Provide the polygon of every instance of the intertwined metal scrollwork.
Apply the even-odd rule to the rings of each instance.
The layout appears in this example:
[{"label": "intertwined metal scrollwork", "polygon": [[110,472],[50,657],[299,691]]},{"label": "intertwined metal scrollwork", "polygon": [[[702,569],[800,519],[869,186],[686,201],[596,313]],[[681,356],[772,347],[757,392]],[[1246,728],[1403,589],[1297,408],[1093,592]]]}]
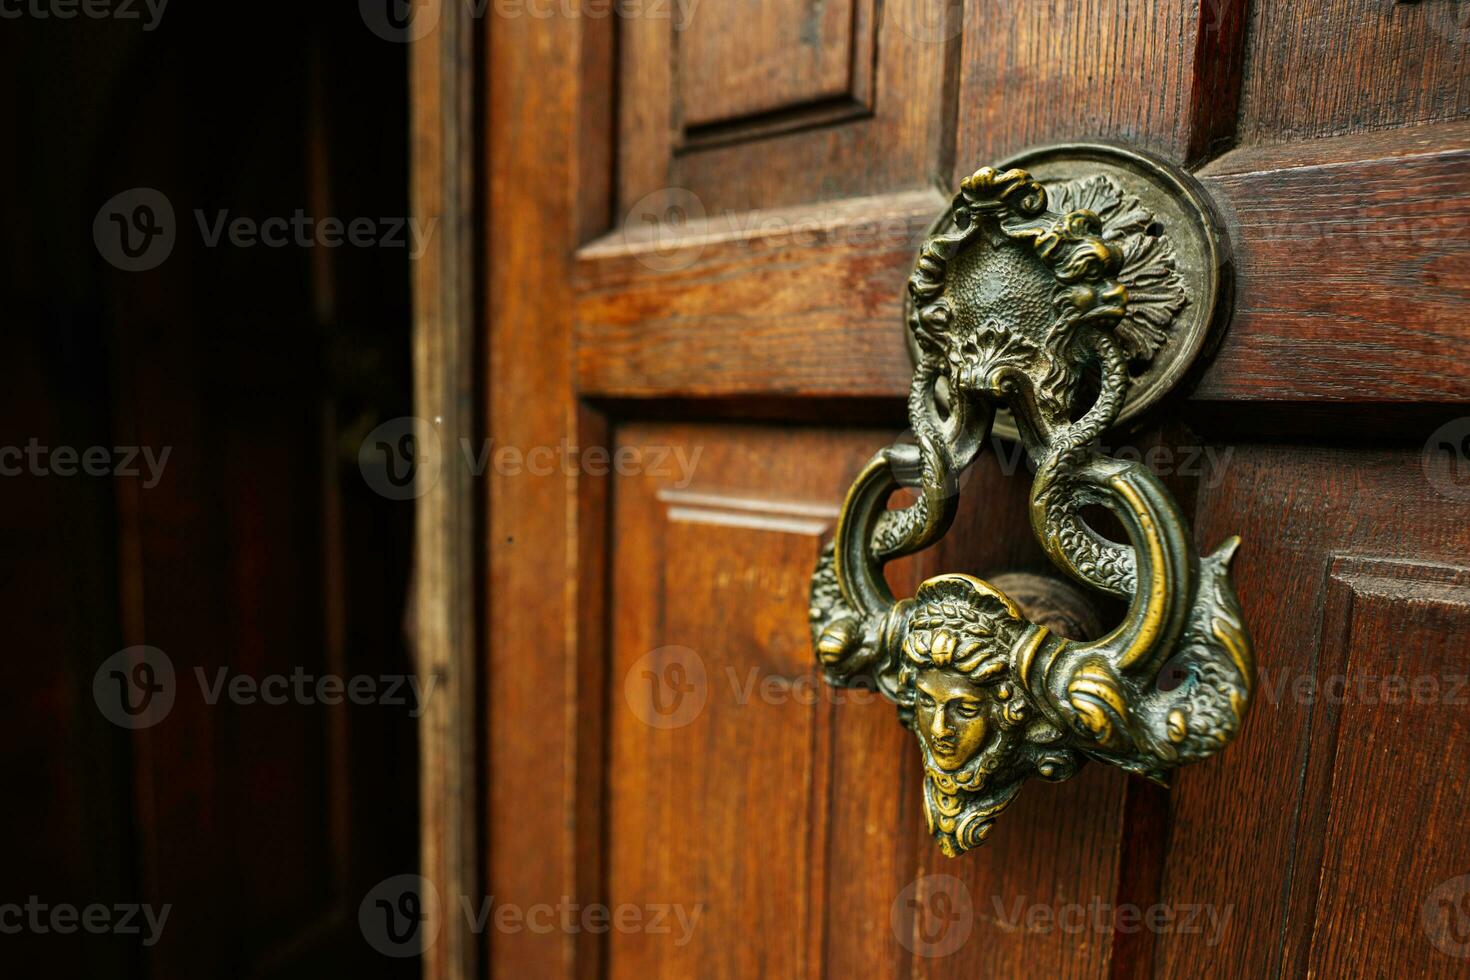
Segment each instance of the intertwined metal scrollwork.
[{"label": "intertwined metal scrollwork", "polygon": [[[900,720],[917,734],[925,768],[924,803],[929,826],[945,853],[955,855],[981,844],[1027,778],[1066,779],[1089,756],[1161,782],[1173,768],[1213,754],[1238,733],[1254,684],[1254,658],[1228,572],[1237,537],[1207,557],[1197,554],[1172,495],[1143,464],[1108,458],[1096,449],[1097,438],[1115,422],[1129,394],[1130,365],[1146,364],[1169,340],[1174,322],[1189,301],[1170,238],[1153,213],[1109,176],[1094,175],[1046,186],[1024,171],[983,168],[964,180],[948,212],[925,244],[908,284],[916,363],[908,407],[915,440],[879,451],[853,483],[831,544],[812,579],[811,614],[814,643],[829,684],[874,686],[898,706]],[[1095,640],[1066,639],[1033,622],[1000,590],[970,575],[942,575],[924,582],[913,598],[895,599],[882,576],[884,563],[930,545],[946,531],[955,513],[957,475],[977,457],[1000,405],[1008,407],[1035,466],[1029,514],[1034,532],[1055,565],[1088,587],[1130,600],[1124,621]],[[1127,546],[1098,535],[1079,515],[1091,503],[1109,507],[1127,531]],[[914,504],[888,511],[887,498],[902,485],[917,492]],[[1158,682],[1166,662],[1181,682],[1166,688]]]}]

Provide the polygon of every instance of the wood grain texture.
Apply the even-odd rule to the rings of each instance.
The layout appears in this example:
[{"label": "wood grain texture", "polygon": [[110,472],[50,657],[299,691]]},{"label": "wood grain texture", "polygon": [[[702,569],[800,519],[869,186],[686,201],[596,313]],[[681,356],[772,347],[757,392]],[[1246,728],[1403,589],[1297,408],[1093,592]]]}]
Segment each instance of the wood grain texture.
[{"label": "wood grain texture", "polygon": [[1385,561],[1342,558],[1333,563],[1324,616],[1323,643],[1345,647],[1346,670],[1340,688],[1326,686],[1325,697],[1342,700],[1335,730],[1314,754],[1313,764],[1331,768],[1331,805],[1323,816],[1320,878],[1299,879],[1314,886],[1315,913],[1306,970],[1313,975],[1406,973],[1423,976],[1461,974],[1470,945],[1463,916],[1470,889],[1470,840],[1463,832],[1459,789],[1470,779],[1470,758],[1457,749],[1470,741],[1470,673],[1465,638],[1470,627],[1470,568],[1411,561]]},{"label": "wood grain texture", "polygon": [[1346,138],[1323,150],[1320,165],[1315,147],[1288,147],[1275,154],[1254,150],[1224,157],[1205,170],[1204,183],[1221,204],[1234,246],[1238,285],[1234,318],[1213,364],[1195,391],[1201,399],[1364,402],[1463,402],[1470,398],[1470,360],[1463,355],[1470,338],[1470,128],[1457,125],[1428,132],[1405,131],[1392,138]]},{"label": "wood grain texture", "polygon": [[[619,611],[612,625],[607,710],[607,903],[612,906],[683,905],[696,925],[686,937],[643,930],[607,934],[609,977],[824,976],[834,963],[882,975],[899,964],[901,948],[888,920],[891,907],[912,867],[893,837],[901,797],[917,813],[917,800],[902,792],[908,736],[894,722],[891,707],[872,694],[840,694],[824,686],[812,661],[806,621],[810,572],[845,485],[885,433],[763,426],[633,423],[621,427],[615,443],[630,462],[613,487],[611,606]],[[672,646],[683,673],[666,675],[665,652]],[[672,462],[681,451],[690,468]]]},{"label": "wood grain texture", "polygon": [[[1435,706],[1436,720],[1417,714],[1393,736],[1397,709],[1363,703],[1334,704],[1324,695],[1329,678],[1365,674],[1384,676],[1427,657],[1437,671],[1464,670],[1463,642],[1453,630],[1441,641],[1421,634],[1445,615],[1422,603],[1437,601],[1437,586],[1415,583],[1424,576],[1406,571],[1395,605],[1369,604],[1354,631],[1333,633],[1343,614],[1327,609],[1340,556],[1365,556],[1417,566],[1462,565],[1470,544],[1461,501],[1440,496],[1424,479],[1418,451],[1357,450],[1350,453],[1302,445],[1235,445],[1227,462],[1200,489],[1194,537],[1207,547],[1237,532],[1247,537],[1232,568],[1261,672],[1252,712],[1236,745],[1179,776],[1174,792],[1163,902],[1212,906],[1226,924],[1215,932],[1161,934],[1157,939],[1159,975],[1175,975],[1207,965],[1233,976],[1300,975],[1314,942],[1316,916],[1308,899],[1319,887],[1330,906],[1342,908],[1327,892],[1349,886],[1337,876],[1360,876],[1386,894],[1400,894],[1401,859],[1324,853],[1327,821],[1344,826],[1379,821],[1362,845],[1380,853],[1450,847],[1448,824],[1432,824],[1430,840],[1417,839],[1389,813],[1422,813],[1422,794],[1445,778],[1446,747],[1462,743],[1463,707]],[[1325,929],[1320,949],[1353,948],[1375,936],[1401,938],[1408,963],[1428,955],[1411,941],[1414,921],[1396,907],[1383,909],[1379,925]],[[1388,790],[1342,791],[1363,767],[1382,771]],[[1423,730],[1423,749],[1386,748]],[[1374,917],[1378,899],[1363,898],[1357,914]],[[1349,757],[1334,749],[1334,739],[1359,748]],[[1442,806],[1435,820],[1454,820]],[[1401,639],[1383,642],[1385,628]],[[1386,712],[1370,720],[1361,712]],[[1424,867],[1442,868],[1438,857]]]},{"label": "wood grain texture", "polygon": [[[681,129],[720,123],[818,101],[853,96],[857,72],[869,77],[872,69],[872,0],[833,0],[829,2],[752,2],[748,0],[701,0],[685,27],[672,32],[677,54],[677,119]],[[858,4],[867,5],[860,22],[867,28],[867,35],[855,34]]]},{"label": "wood grain texture", "polygon": [[[853,68],[849,101],[862,108],[871,98],[872,112],[816,114],[793,130],[758,126],[730,141],[681,147],[685,126],[678,116],[681,83],[674,46],[697,34],[730,51],[733,59],[748,46],[772,50],[790,48],[789,38],[754,35],[744,5],[709,1],[691,4],[682,30],[674,30],[669,20],[681,8],[666,4],[664,14],[622,18],[619,27],[619,98],[617,224],[646,196],[672,188],[690,193],[709,216],[923,187],[936,175],[945,140],[945,64],[953,49],[944,40],[933,42],[913,26],[931,14],[933,0],[895,0],[876,9],[854,0],[852,58],[875,58],[868,85],[862,68]],[[727,98],[773,104],[785,82],[766,95],[758,82]],[[766,29],[785,23],[798,8],[789,3],[761,4],[772,19]],[[704,68],[691,77],[695,86],[706,86]],[[864,40],[876,32],[876,44],[865,51]],[[723,77],[707,84],[729,85]]]},{"label": "wood grain texture", "polygon": [[1358,0],[1315,0],[1309,4],[1284,0],[1261,0],[1250,4],[1249,38],[1240,111],[1239,136],[1242,144],[1293,142],[1366,131],[1391,129],[1470,117],[1470,21],[1461,0],[1362,3]]},{"label": "wood grain texture", "polygon": [[953,181],[1031,145],[1099,138],[1122,141],[1180,162],[1195,164],[1227,143],[1233,134],[1239,90],[1239,57],[1244,38],[1244,0],[1171,0],[1155,3],[1118,3],[1107,0],[983,0],[967,3]]},{"label": "wood grain texture", "polygon": [[906,390],[910,370],[900,326],[902,291],[924,231],[943,205],[939,195],[928,191],[824,206],[745,215],[738,224],[712,219],[671,243],[613,237],[581,251],[577,269],[577,366],[579,387],[587,395],[629,397],[656,395],[891,394]]},{"label": "wood grain texture", "polygon": [[[1233,245],[1239,286],[1235,314],[1218,353],[1203,371],[1193,395],[1201,401],[1460,404],[1470,401],[1470,360],[1462,356],[1470,334],[1470,132],[1460,125],[1327,141],[1319,148],[1249,149],[1226,155],[1206,169],[1202,179],[1218,203]],[[577,268],[577,355],[579,388],[592,396],[626,396],[903,395],[911,370],[902,341],[902,293],[917,243],[940,203],[936,195],[918,193],[749,216],[740,224],[709,220],[675,239],[608,238],[582,251]]]},{"label": "wood grain texture", "polygon": [[[578,710],[597,675],[582,675],[579,558],[583,512],[576,508],[586,472],[491,466],[486,472],[485,595],[486,634],[481,654],[489,703],[484,731],[487,773],[486,888],[499,905],[588,903],[577,861],[598,831],[582,808]],[[575,444],[582,430],[570,381],[571,315],[555,289],[529,289],[525,284],[570,281],[571,256],[606,176],[582,171],[607,159],[601,131],[580,113],[598,100],[583,87],[605,46],[604,23],[587,17],[486,17],[488,85],[485,107],[486,175],[486,435],[497,449],[513,446],[523,454]],[[586,931],[486,930],[487,955],[497,975],[549,977],[596,973],[595,942],[589,950]]]},{"label": "wood grain texture", "polygon": [[[873,118],[700,146],[681,141],[681,73],[668,24],[620,23],[616,135],[599,89],[609,48],[573,26],[519,24],[492,45],[492,291],[491,429],[503,443],[544,443],[569,430],[582,445],[702,450],[691,485],[652,472],[491,481],[491,887],[510,902],[555,901],[559,892],[616,906],[701,906],[692,934],[617,930],[602,936],[492,936],[500,972],[594,976],[1128,976],[1330,974],[1415,940],[1405,910],[1448,865],[1437,857],[1401,882],[1375,852],[1412,853],[1372,794],[1380,783],[1403,797],[1437,777],[1429,755],[1414,748],[1415,713],[1306,705],[1278,692],[1283,673],[1429,669],[1452,660],[1464,602],[1436,593],[1434,573],[1406,572],[1403,594],[1368,585],[1341,555],[1465,565],[1464,504],[1436,496],[1419,472],[1420,431],[1401,427],[1414,449],[1233,444],[1202,480],[1170,478],[1205,548],[1243,532],[1236,579],[1274,696],[1262,692],[1239,745],[1181,775],[1171,795],[1095,765],[1064,785],[1029,785],[986,847],[957,862],[940,859],[922,826],[915,748],[886,703],[832,705],[736,696],[752,672],[785,691],[815,678],[805,630],[805,584],[826,522],[853,470],[894,433],[858,427],[843,407],[900,402],[911,376],[901,328],[902,291],[920,240],[955,174],[1031,143],[1102,135],[1197,164],[1235,140],[1247,23],[1245,2],[968,4],[962,38],[916,39],[909,0],[889,7],[880,28]],[[1350,125],[1338,139],[1268,138],[1257,106],[1248,143],[1205,168],[1235,242],[1240,284],[1236,319],[1195,393],[1200,408],[1260,406],[1257,425],[1276,437],[1303,405],[1331,413],[1470,403],[1465,327],[1470,146],[1462,123],[1423,123],[1403,99],[1382,114],[1398,126]],[[950,535],[895,574],[900,594],[933,572],[1048,571],[1024,519],[1027,478],[988,455],[970,476]],[[700,656],[706,703],[688,723],[670,730],[646,723],[664,662],[644,658],[673,644]],[[953,956],[923,951],[934,874],[957,877],[971,903],[968,940]],[[1284,7],[1256,5],[1251,70],[1322,46],[1260,29]],[[710,114],[747,112],[819,76],[800,73],[749,92],[700,94]],[[1458,861],[1445,803],[1410,808],[1414,828]],[[1175,926],[1119,934],[1107,909],[1159,904]],[[1329,79],[1275,81],[1281,100],[1350,83],[1356,65]],[[769,25],[758,37],[719,39],[719,56],[780,47]],[[1374,924],[1370,893],[1377,886],[1397,904],[1393,924]],[[640,213],[637,199],[672,186],[686,195]],[[1440,743],[1463,741],[1461,720],[1428,723]],[[1444,970],[1427,939],[1404,962]],[[1175,425],[1154,440],[1188,451],[1193,437]],[[609,212],[612,230],[567,258]],[[771,425],[715,420],[715,415],[772,417]],[[606,161],[616,158],[616,192],[608,205]],[[1346,620],[1343,596],[1363,600]]]},{"label": "wood grain texture", "polygon": [[[480,430],[476,383],[475,254],[475,90],[474,25],[466,6],[446,3],[434,30],[411,47],[410,68],[415,93],[412,122],[414,138],[411,208],[421,220],[439,222],[424,257],[414,264],[414,384],[416,417],[436,420],[440,446],[456,447]],[[418,501],[415,517],[414,592],[411,625],[416,672],[437,694],[426,705],[420,721],[421,874],[450,897],[481,894],[479,724],[476,612],[480,520],[474,478],[466,466],[442,466],[436,485]],[[423,953],[423,975],[430,980],[470,980],[478,975],[484,946],[461,914],[443,915],[437,941]]]}]

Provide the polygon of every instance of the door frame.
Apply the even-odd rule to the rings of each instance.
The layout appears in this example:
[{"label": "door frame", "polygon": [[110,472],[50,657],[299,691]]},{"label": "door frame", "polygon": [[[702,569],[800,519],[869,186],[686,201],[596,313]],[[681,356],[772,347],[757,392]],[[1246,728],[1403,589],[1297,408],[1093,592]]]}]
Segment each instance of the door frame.
[{"label": "door frame", "polygon": [[482,938],[472,934],[458,898],[485,895],[481,865],[482,803],[480,676],[481,643],[483,499],[471,470],[458,464],[460,445],[482,431],[482,375],[478,353],[483,305],[475,284],[480,273],[479,119],[481,106],[479,28],[466,3],[434,0],[416,16],[435,18],[434,29],[410,45],[410,207],[415,218],[434,230],[411,270],[413,302],[412,347],[415,416],[433,425],[441,454],[436,481],[416,500],[412,586],[406,628],[422,690],[435,692],[425,701],[419,727],[420,874],[438,893],[441,923],[435,939],[422,953],[425,980],[466,980],[483,975]]}]

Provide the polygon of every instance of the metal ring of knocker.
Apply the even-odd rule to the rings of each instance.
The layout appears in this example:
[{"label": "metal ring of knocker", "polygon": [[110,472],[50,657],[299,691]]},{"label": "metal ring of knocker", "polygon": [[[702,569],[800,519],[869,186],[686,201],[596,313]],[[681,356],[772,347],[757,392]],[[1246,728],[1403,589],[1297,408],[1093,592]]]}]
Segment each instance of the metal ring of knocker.
[{"label": "metal ring of knocker", "polygon": [[[810,616],[817,655],[829,684],[874,686],[898,706],[900,720],[918,736],[925,770],[924,801],[928,826],[945,853],[955,856],[982,843],[1027,778],[1066,779],[1089,757],[1165,783],[1170,770],[1214,753],[1238,733],[1255,681],[1254,657],[1228,572],[1237,537],[1207,556],[1198,555],[1173,496],[1143,464],[1109,458],[1096,449],[1097,437],[1155,404],[1186,375],[1223,322],[1230,276],[1225,240],[1202,189],[1186,173],[1134,151],[1103,144],[1041,149],[967,177],[926,240],[908,284],[907,331],[916,366],[908,406],[915,440],[879,451],[852,483],[831,544],[813,576]],[[884,563],[927,547],[946,532],[955,514],[957,476],[976,459],[994,425],[1018,436],[1036,465],[1028,510],[1033,530],[1052,562],[1083,586],[1129,600],[1124,621],[1094,640],[1067,639],[1026,618],[1018,604],[990,583],[962,574],[925,580],[913,598],[895,599],[883,578]],[[1079,514],[1094,503],[1112,510],[1128,534],[1127,546],[1098,535]],[[902,485],[917,492],[913,505],[890,512],[887,499]],[[1158,680],[1166,661],[1185,680],[1164,690]]]}]

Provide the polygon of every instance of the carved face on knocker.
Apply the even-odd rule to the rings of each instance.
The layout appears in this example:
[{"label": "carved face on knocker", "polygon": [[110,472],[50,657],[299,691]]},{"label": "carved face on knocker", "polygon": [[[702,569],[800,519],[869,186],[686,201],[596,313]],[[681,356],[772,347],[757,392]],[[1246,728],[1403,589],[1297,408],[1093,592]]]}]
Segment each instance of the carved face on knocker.
[{"label": "carved face on knocker", "polygon": [[990,726],[990,714],[993,702],[984,688],[974,684],[961,675],[931,668],[916,677],[915,732],[923,742],[928,757],[947,770],[960,768],[972,759],[981,748]]},{"label": "carved face on knocker", "polygon": [[897,681],[902,718],[919,739],[925,770],[925,809],[930,827],[947,853],[958,853],[978,845],[990,831],[994,818],[1009,804],[1024,780],[1034,774],[1051,779],[1066,778],[1078,765],[1073,753],[1059,744],[1063,733],[1043,717],[1016,681],[1015,653],[1037,634],[1009,599],[982,580],[963,575],[946,575],[929,580],[920,588],[907,619],[907,632],[902,641]]}]

